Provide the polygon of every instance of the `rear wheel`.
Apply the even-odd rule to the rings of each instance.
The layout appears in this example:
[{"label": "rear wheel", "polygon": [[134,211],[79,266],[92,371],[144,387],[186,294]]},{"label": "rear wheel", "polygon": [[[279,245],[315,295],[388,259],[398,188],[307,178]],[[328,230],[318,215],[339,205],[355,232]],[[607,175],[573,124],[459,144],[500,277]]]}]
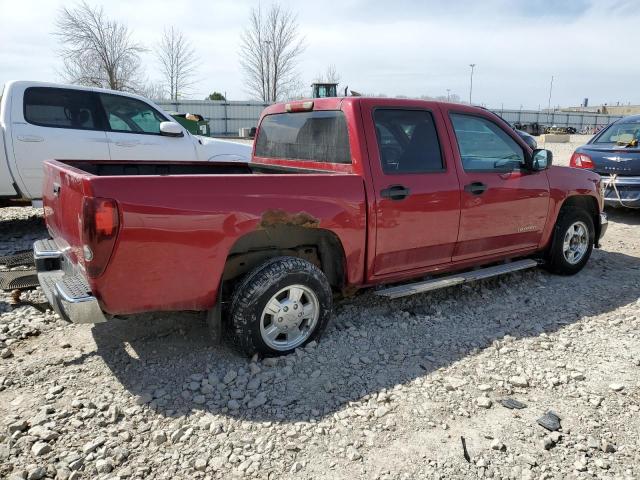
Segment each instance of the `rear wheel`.
[{"label": "rear wheel", "polygon": [[304,260],[294,257],[277,257],[266,262],[250,272],[236,288],[231,302],[230,317],[232,341],[240,349],[250,355],[257,352],[268,355],[280,355],[289,353],[320,336],[329,320],[332,308],[332,291],[326,276],[318,267]]},{"label": "rear wheel", "polygon": [[572,275],[580,271],[587,262],[592,252],[595,236],[595,230],[593,220],[585,210],[577,207],[565,207],[561,211],[555,227],[554,237],[549,254],[548,270],[563,275]]}]

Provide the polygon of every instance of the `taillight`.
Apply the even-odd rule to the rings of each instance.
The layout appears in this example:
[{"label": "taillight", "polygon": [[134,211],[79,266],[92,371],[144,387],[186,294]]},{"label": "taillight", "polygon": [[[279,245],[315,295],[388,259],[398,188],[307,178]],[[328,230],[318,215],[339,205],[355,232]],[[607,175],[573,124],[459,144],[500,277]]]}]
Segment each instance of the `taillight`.
[{"label": "taillight", "polygon": [[570,160],[570,166],[572,167],[588,169],[593,169],[595,166],[590,156],[584,153],[574,152]]},{"label": "taillight", "polygon": [[106,267],[113,250],[119,226],[119,216],[116,201],[112,199],[89,197],[85,197],[83,207],[82,232],[83,253],[85,262],[85,268],[89,277],[95,278],[100,276]]}]

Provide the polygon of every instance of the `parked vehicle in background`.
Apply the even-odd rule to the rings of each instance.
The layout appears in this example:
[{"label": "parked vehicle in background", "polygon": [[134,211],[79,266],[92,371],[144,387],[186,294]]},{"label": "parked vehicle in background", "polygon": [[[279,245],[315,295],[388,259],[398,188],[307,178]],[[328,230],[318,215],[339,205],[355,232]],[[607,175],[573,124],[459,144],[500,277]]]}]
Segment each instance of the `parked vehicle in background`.
[{"label": "parked vehicle in background", "polygon": [[640,115],[624,117],[611,124],[597,134],[585,145],[577,148],[570,159],[570,166],[590,170],[599,173],[602,177],[605,204],[612,206],[635,208],[640,208]]},{"label": "parked vehicle in background", "polygon": [[545,127],[544,125],[540,125],[538,122],[526,123],[521,123],[517,122],[513,125],[517,130],[526,132],[526,133],[534,136],[538,136],[544,133]]},{"label": "parked vehicle in background", "polygon": [[[568,275],[581,271],[606,228],[597,173],[551,165],[551,151],[531,149],[507,123],[485,109],[454,104],[402,99],[349,97],[320,99],[272,105],[265,110],[259,125],[251,163],[112,162],[91,160],[45,161],[44,215],[52,240],[37,241],[33,248],[40,282],[49,301],[62,317],[78,323],[103,322],[110,316],[156,310],[207,310],[210,324],[217,333],[222,318],[234,343],[247,353],[284,354],[319,337],[332,314],[332,292],[399,282],[405,283],[376,291],[380,295],[395,298],[544,264],[551,271]],[[424,280],[424,276],[456,271],[461,273]]]},{"label": "parked vehicle in background", "polygon": [[567,135],[576,134],[577,132],[576,128],[568,126],[561,126],[553,125],[549,127],[545,127],[544,132],[546,134],[556,134]]},{"label": "parked vehicle in background", "polygon": [[524,125],[517,123],[513,125],[509,124],[503,117],[498,114],[494,112],[494,114],[498,117],[503,121],[511,126],[516,133],[524,140],[531,150],[537,149],[537,142],[534,136],[524,129],[529,125]]},{"label": "parked vehicle in background", "polygon": [[0,106],[0,200],[36,200],[42,198],[43,161],[47,159],[71,159],[133,161],[143,160],[212,161],[249,161],[251,146],[227,141],[194,136],[149,100],[133,94],[101,89],[38,82],[14,81],[6,84],[2,93]]},{"label": "parked vehicle in background", "polygon": [[535,138],[535,137],[524,131],[514,128],[514,129],[518,135],[522,138],[529,147],[533,150],[537,149],[537,142]]},{"label": "parked vehicle in background", "polygon": [[202,115],[189,113],[170,112],[171,117],[177,122],[187,129],[191,134],[209,137],[211,135],[209,123]]}]

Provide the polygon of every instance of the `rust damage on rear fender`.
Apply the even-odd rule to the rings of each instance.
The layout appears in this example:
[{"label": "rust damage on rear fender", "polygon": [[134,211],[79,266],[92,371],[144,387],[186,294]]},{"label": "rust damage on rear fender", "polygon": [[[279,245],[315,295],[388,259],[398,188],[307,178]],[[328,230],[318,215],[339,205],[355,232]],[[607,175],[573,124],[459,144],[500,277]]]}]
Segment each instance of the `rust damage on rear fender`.
[{"label": "rust damage on rear fender", "polygon": [[305,212],[300,212],[292,214],[280,209],[272,209],[264,211],[261,218],[260,227],[265,229],[272,228],[279,226],[294,226],[306,228],[318,228],[320,224],[320,220]]}]

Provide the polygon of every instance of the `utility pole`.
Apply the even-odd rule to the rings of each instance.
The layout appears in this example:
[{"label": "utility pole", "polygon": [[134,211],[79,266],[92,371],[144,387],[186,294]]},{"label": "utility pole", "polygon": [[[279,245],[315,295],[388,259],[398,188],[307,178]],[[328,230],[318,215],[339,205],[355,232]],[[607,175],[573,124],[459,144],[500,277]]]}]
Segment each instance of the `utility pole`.
[{"label": "utility pole", "polygon": [[451,101],[450,100],[450,89],[446,89],[447,93],[447,102]]},{"label": "utility pole", "polygon": [[472,102],[472,98],[473,80],[473,75],[476,64],[469,64],[469,66],[471,67],[470,82],[469,99],[469,103],[471,106]]}]

